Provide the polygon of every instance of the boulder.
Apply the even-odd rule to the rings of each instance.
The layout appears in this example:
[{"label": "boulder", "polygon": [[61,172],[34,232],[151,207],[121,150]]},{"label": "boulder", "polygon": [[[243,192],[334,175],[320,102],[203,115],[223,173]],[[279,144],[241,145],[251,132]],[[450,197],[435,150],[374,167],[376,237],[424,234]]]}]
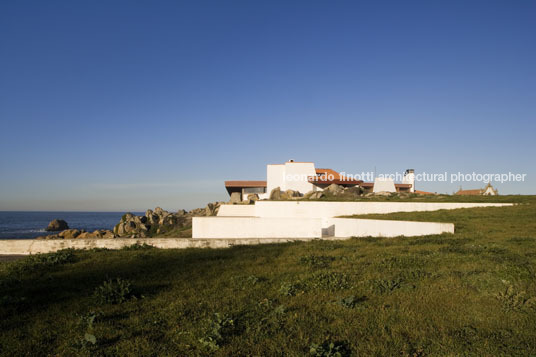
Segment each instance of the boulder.
[{"label": "boulder", "polygon": [[242,201],[241,198],[241,193],[239,192],[232,192],[230,197],[230,201],[229,202],[234,204],[235,203],[240,203]]},{"label": "boulder", "polygon": [[222,202],[209,203],[205,208],[198,208],[190,211],[180,210],[175,213],[169,212],[158,207],[153,210],[147,210],[143,216],[138,216],[128,213],[123,216],[118,224],[114,227],[113,231],[98,231],[85,235],[88,239],[93,236],[105,238],[128,237],[136,238],[140,237],[149,237],[172,231],[178,229],[188,228],[191,224],[193,217],[212,216],[216,216],[220,207]]},{"label": "boulder", "polygon": [[216,216],[219,210],[221,203],[217,202],[213,203],[208,203],[206,208],[205,209],[205,215],[208,216]]},{"label": "boulder", "polygon": [[111,239],[116,238],[113,232],[109,230],[103,230],[105,231],[101,231],[101,237],[107,239]]},{"label": "boulder", "polygon": [[82,233],[86,231],[81,231],[77,229],[68,229],[63,231],[58,234],[58,237],[65,239],[71,239],[76,238]]},{"label": "boulder", "polygon": [[248,203],[250,204],[254,204],[255,201],[259,200],[259,196],[256,194],[249,194],[247,198]]},{"label": "boulder", "polygon": [[69,227],[66,221],[61,219],[55,219],[49,223],[46,229],[46,231],[63,231],[69,229]]},{"label": "boulder", "polygon": [[311,193],[308,198],[309,199],[313,200],[315,199],[319,199],[325,197],[325,194],[321,191],[318,191]]},{"label": "boulder", "polygon": [[301,196],[300,192],[295,190],[289,189],[285,191],[286,196],[289,198],[294,198],[301,197]]},{"label": "boulder", "polygon": [[336,195],[340,194],[344,192],[344,188],[341,186],[336,184],[332,184],[330,185],[324,189],[324,191],[329,192],[335,195]]},{"label": "boulder", "polygon": [[282,198],[282,194],[280,188],[281,187],[277,187],[273,189],[272,189],[270,193],[270,200],[280,200]]},{"label": "boulder", "polygon": [[95,238],[92,233],[88,232],[83,232],[79,235],[78,235],[77,239],[84,239]]},{"label": "boulder", "polygon": [[361,195],[362,193],[362,191],[360,187],[354,186],[356,187],[350,187],[344,190],[345,195],[347,195],[353,197],[357,197]]}]

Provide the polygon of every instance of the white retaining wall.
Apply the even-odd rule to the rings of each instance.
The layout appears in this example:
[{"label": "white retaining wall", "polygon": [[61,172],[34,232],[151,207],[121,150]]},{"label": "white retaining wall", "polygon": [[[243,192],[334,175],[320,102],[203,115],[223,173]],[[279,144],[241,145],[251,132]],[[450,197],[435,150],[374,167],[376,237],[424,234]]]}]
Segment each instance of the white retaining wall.
[{"label": "white retaining wall", "polygon": [[192,237],[195,238],[320,238],[322,235],[322,220],[311,218],[298,218],[276,217],[263,218],[255,217],[193,217],[192,226]]},{"label": "white retaining wall", "polygon": [[255,215],[255,205],[221,205],[218,211],[217,217],[218,216],[235,216],[254,217]]},{"label": "white retaining wall", "polygon": [[117,238],[115,239],[77,239],[55,240],[18,239],[8,240],[0,240],[0,255],[23,255],[43,253],[49,253],[68,248],[79,249],[105,248],[112,249],[118,249],[136,244],[145,244],[164,249],[208,248],[226,248],[238,245],[250,245],[291,242],[296,241],[309,241],[315,238],[279,238],[245,239],[202,239],[180,238],[141,238],[137,239],[127,238]]},{"label": "white retaining wall", "polygon": [[442,203],[420,202],[333,202],[317,201],[313,202],[299,201],[257,201],[254,206],[255,210],[254,216],[259,217],[302,217],[317,218],[334,217],[347,215],[380,213],[381,214],[397,212],[430,211],[445,209],[474,208],[477,207],[494,207],[511,206],[514,204],[508,203]]},{"label": "white retaining wall", "polygon": [[193,239],[199,239],[262,238],[323,238],[336,237],[341,238],[374,236],[381,237],[414,236],[431,235],[445,233],[454,233],[454,225],[450,223],[420,222],[340,218],[286,218],[234,217],[193,217]]},{"label": "white retaining wall", "polygon": [[329,224],[334,225],[334,236],[339,237],[366,237],[370,236],[375,237],[419,236],[428,235],[433,235],[445,233],[454,233],[454,224],[450,223],[420,222],[385,220],[355,219],[339,218],[329,219]]}]

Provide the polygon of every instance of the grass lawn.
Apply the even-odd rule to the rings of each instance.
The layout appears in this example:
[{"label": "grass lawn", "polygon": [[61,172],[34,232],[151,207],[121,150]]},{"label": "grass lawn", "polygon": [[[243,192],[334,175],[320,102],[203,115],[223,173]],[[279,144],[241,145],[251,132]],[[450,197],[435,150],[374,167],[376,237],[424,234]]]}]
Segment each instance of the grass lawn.
[{"label": "grass lawn", "polygon": [[97,355],[184,356],[209,355],[233,356],[252,355],[328,356],[333,355],[421,356],[430,355],[536,355],[536,196],[510,196],[509,202],[523,203],[514,207],[465,209],[445,211],[366,216],[372,218],[406,219],[456,223],[456,234],[410,238],[363,238],[344,241],[318,241],[275,245],[243,246],[219,250],[213,249],[163,250],[141,247],[118,250],[66,251],[0,263],[0,355]]}]

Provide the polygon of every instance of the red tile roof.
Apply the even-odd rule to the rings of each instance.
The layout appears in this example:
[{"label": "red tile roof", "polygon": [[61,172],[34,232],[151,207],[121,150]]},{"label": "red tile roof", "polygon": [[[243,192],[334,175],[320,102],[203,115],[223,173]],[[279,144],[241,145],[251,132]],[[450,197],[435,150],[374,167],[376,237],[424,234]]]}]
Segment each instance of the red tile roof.
[{"label": "red tile roof", "polygon": [[454,194],[456,195],[480,195],[482,194],[482,190],[480,189],[473,189],[471,190],[459,190],[459,191]]},{"label": "red tile roof", "polygon": [[316,171],[317,176],[312,176],[308,178],[309,183],[326,184],[350,184],[359,185],[363,182],[360,180],[356,180],[350,179],[346,177],[331,169],[320,169],[319,167]]},{"label": "red tile roof", "polygon": [[225,181],[225,187],[266,187],[268,182],[264,181]]},{"label": "red tile roof", "polygon": [[427,195],[435,195],[435,193],[423,191],[417,190],[416,189],[414,193],[418,194]]},{"label": "red tile roof", "polygon": [[413,186],[410,184],[396,184],[395,182],[395,187],[398,188],[410,188]]}]

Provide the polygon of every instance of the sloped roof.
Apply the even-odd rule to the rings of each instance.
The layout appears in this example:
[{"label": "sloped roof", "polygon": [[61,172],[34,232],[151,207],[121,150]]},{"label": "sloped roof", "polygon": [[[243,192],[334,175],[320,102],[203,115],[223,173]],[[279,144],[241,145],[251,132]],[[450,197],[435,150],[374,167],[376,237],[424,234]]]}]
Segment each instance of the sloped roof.
[{"label": "sloped roof", "polygon": [[417,190],[416,190],[413,192],[417,194],[428,195],[435,195],[435,193],[423,191]]},{"label": "sloped roof", "polygon": [[225,187],[266,187],[268,182],[264,181],[254,181],[251,180],[247,181],[225,181]]},{"label": "sloped roof", "polygon": [[473,189],[471,190],[459,190],[459,191],[454,194],[456,195],[481,195],[483,191],[481,190],[483,189]]},{"label": "sloped roof", "polygon": [[331,169],[319,168],[315,170],[317,175],[318,176],[312,176],[308,178],[309,183],[322,184],[352,184],[359,185],[363,182],[360,180],[356,180],[350,179]]}]

